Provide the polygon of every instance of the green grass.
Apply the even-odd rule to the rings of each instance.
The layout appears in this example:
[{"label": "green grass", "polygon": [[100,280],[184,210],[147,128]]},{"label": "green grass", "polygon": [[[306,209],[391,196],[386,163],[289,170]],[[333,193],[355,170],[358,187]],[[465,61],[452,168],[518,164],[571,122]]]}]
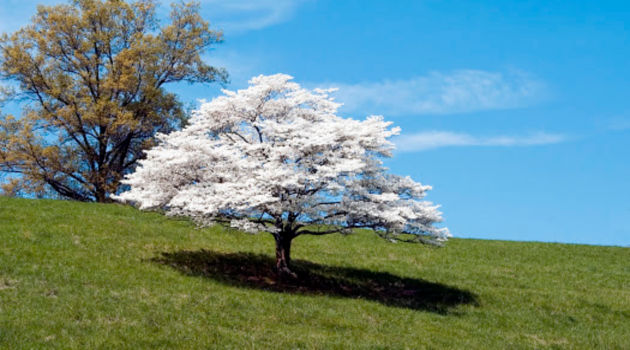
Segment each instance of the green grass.
[{"label": "green grass", "polygon": [[119,205],[87,204],[73,202],[0,198],[0,347],[12,349],[29,348],[165,348],[339,348],[438,348],[461,349],[519,348],[630,348],[630,248],[454,239],[442,248],[400,243],[388,243],[365,231],[349,236],[299,237],[294,241],[293,254],[302,283],[277,283],[269,273],[274,244],[269,235],[249,235],[220,228],[198,229],[187,220],[177,220]]}]

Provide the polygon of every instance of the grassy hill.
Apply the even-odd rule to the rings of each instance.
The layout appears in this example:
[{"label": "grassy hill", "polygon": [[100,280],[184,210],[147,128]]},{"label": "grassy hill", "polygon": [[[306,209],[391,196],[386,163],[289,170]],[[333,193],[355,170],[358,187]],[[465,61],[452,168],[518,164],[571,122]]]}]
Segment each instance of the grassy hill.
[{"label": "grassy hill", "polygon": [[187,220],[177,220],[123,206],[56,201],[0,198],[0,348],[233,348],[461,348],[476,349],[501,348],[630,348],[630,248],[454,239],[443,248],[399,243],[388,243],[365,231],[351,236],[299,237],[294,241],[293,254],[302,282],[278,283],[271,272],[273,241],[269,235],[251,235],[220,228],[198,229]]}]

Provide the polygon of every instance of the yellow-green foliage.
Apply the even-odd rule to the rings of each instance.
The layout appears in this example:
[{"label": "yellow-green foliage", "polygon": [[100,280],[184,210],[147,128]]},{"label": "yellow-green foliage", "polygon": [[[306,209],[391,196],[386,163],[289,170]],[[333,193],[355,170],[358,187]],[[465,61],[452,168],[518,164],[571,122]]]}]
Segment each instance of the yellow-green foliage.
[{"label": "yellow-green foliage", "polygon": [[183,122],[184,111],[176,96],[164,89],[165,84],[182,81],[206,83],[226,79],[225,70],[206,65],[199,55],[209,46],[221,41],[221,33],[209,29],[209,24],[199,16],[198,5],[177,3],[172,7],[170,24],[160,27],[155,14],[155,0],[142,0],[131,2],[120,0],[73,0],[69,5],[39,6],[31,24],[11,34],[0,36],[0,77],[17,83],[18,88],[12,97],[27,97],[31,102],[18,119],[8,116],[0,118],[0,170],[22,174],[3,185],[7,193],[25,192],[38,193],[51,189],[61,196],[79,200],[107,200],[107,194],[116,191],[120,178],[135,165],[143,150],[152,145],[155,132],[168,132]]}]

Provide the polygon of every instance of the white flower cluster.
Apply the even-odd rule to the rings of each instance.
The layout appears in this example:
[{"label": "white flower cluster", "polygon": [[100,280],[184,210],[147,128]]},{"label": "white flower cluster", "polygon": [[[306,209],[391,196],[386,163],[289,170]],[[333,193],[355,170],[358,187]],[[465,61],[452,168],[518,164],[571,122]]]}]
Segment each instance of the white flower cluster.
[{"label": "white flower cluster", "polygon": [[123,181],[131,189],[114,198],[137,203],[142,208],[162,208],[175,213],[201,218],[211,217],[231,221],[231,226],[250,232],[290,232],[295,236],[302,234],[322,234],[347,230],[358,227],[368,227],[391,237],[402,232],[419,235],[426,241],[439,242],[450,236],[447,229],[435,227],[435,223],[441,221],[441,214],[433,204],[421,200],[430,188],[408,178],[387,174],[380,158],[390,157],[393,146],[388,138],[399,133],[399,128],[393,128],[379,116],[371,116],[362,121],[336,116],[338,105],[328,94],[330,90],[308,90],[291,81],[292,77],[283,74],[253,77],[248,88],[236,92],[224,90],[224,95],[202,105],[194,112],[189,124],[183,130],[159,136],[159,144],[148,152],[138,169]]}]

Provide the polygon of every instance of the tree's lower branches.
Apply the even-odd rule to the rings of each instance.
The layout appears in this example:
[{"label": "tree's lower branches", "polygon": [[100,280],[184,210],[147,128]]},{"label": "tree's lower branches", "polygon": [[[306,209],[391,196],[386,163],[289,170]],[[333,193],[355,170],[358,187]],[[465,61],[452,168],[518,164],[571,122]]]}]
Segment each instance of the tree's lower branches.
[{"label": "tree's lower branches", "polygon": [[[387,234],[387,232],[380,232],[375,230],[380,237],[388,240],[396,242],[413,243],[421,243],[426,245],[439,246],[444,246],[441,242],[435,240],[425,239],[422,235],[413,233],[405,232],[401,232],[401,234]],[[405,237],[412,236],[409,238]]]},{"label": "tree's lower branches", "polygon": [[[235,215],[224,213],[221,214],[213,217],[210,220],[216,223],[224,225],[228,225],[234,220],[241,220],[245,218],[243,216]],[[257,218],[246,218],[253,223],[275,226],[276,221],[271,219],[266,219],[261,216]]]},{"label": "tree's lower branches", "polygon": [[[297,230],[295,236],[298,236],[303,234],[316,235],[322,235],[347,232],[347,231],[359,228],[372,228],[372,225],[367,225],[354,224],[350,225],[337,226],[331,229],[329,225],[326,229],[320,230],[316,230],[304,228]],[[311,226],[313,225],[308,225]]]},{"label": "tree's lower branches", "polygon": [[65,197],[84,202],[91,201],[91,199],[88,195],[82,194],[76,191],[64,184],[60,182],[53,179],[45,179],[45,182],[48,184],[56,191],[61,195]]},{"label": "tree's lower branches", "polygon": [[294,235],[296,236],[303,235],[301,234],[318,235],[323,235],[336,233],[340,233],[349,228],[338,228],[340,229],[335,229],[319,231],[309,230],[308,229],[304,230],[300,230]]},{"label": "tree's lower branches", "polygon": [[322,230],[302,229],[297,230],[294,237],[305,234],[312,235],[324,235],[338,233],[349,233],[347,232],[354,229],[367,228],[371,229],[382,238],[395,242],[415,243],[419,243],[436,246],[443,246],[443,244],[438,241],[424,238],[423,235],[417,234],[416,233],[402,232],[395,234],[378,228],[378,225],[372,224],[352,224],[354,225],[349,225],[332,228],[327,228]]}]

